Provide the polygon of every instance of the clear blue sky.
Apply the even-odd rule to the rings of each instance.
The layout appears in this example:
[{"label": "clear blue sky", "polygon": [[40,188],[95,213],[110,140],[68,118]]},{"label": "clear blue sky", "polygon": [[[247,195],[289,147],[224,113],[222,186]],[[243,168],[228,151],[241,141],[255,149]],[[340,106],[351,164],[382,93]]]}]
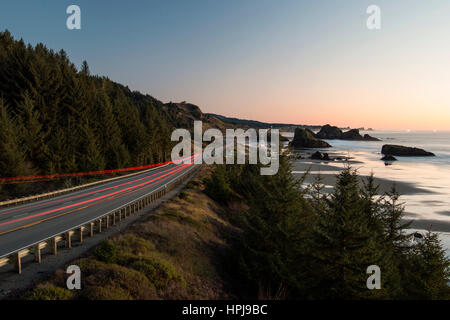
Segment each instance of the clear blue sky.
[{"label": "clear blue sky", "polygon": [[[339,125],[366,126],[381,128],[442,129],[450,126],[450,54],[450,0],[419,0],[399,1],[377,0],[316,0],[312,1],[290,0],[146,0],[126,1],[2,0],[0,7],[0,30],[8,29],[15,36],[33,44],[41,42],[56,50],[63,48],[77,66],[86,58],[93,73],[107,76],[116,81],[165,101],[187,101],[197,104],[206,112],[214,112],[226,115],[268,121],[320,124],[327,122]],[[366,27],[366,7],[371,4],[380,5],[382,12],[382,30],[370,32]],[[82,30],[72,31],[66,28],[66,7],[71,4],[80,5],[82,13]]]}]

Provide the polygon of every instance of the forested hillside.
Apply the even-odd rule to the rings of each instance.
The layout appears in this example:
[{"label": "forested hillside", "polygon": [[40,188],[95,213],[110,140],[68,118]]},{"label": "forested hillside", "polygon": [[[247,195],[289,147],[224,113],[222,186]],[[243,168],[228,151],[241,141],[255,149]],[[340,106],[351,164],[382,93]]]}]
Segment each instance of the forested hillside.
[{"label": "forested hillside", "polygon": [[[78,68],[70,61],[64,51],[55,52],[40,44],[34,47],[13,39],[9,32],[0,33],[0,177],[75,172],[120,168],[161,162],[169,159],[171,148],[170,135],[173,128],[192,126],[193,118],[202,116],[200,109],[194,105],[168,103],[166,105],[150,96],[131,90],[104,77],[90,75],[88,64],[85,62]],[[17,196],[30,187],[29,186],[7,185],[2,188]]]}]

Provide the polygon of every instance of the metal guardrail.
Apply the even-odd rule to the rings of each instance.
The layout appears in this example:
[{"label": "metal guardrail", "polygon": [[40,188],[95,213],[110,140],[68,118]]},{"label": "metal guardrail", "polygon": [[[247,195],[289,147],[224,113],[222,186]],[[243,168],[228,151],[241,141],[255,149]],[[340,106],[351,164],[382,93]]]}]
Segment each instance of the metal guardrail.
[{"label": "metal guardrail", "polygon": [[79,242],[82,243],[85,229],[89,231],[89,236],[93,238],[95,229],[100,234],[104,225],[107,230],[111,225],[115,225],[119,221],[128,217],[163,196],[170,190],[187,179],[189,174],[193,174],[200,166],[193,166],[193,167],[164,185],[136,199],[107,212],[106,213],[75,226],[25,246],[21,248],[0,256],[0,267],[4,266],[8,264],[14,263],[16,267],[16,271],[20,274],[22,273],[22,266],[21,259],[27,255],[34,254],[35,258],[35,262],[41,263],[41,250],[47,247],[51,247],[53,254],[57,256],[58,243],[64,240],[67,248],[71,248],[72,241],[72,237],[77,231],[79,236]]},{"label": "metal guardrail", "polygon": [[8,200],[0,202],[0,207],[8,207],[27,203],[35,201],[40,200],[46,199],[64,194],[78,190],[84,189],[98,184],[101,184],[133,176],[141,174],[150,171],[170,165],[166,164],[157,167],[138,172],[112,178],[97,181],[78,186],[73,187],[55,191],[53,192],[31,196],[16,199]]}]

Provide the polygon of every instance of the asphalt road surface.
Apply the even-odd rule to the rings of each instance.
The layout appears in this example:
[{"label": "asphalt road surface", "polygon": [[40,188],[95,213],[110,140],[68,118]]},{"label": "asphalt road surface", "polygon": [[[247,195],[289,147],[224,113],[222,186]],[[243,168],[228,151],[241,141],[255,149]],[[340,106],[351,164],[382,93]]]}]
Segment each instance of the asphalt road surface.
[{"label": "asphalt road surface", "polygon": [[179,165],[171,164],[144,173],[102,184],[49,199],[0,210],[0,258],[8,254],[88,222],[120,207],[167,184],[168,185],[174,180],[193,168],[193,165]]}]

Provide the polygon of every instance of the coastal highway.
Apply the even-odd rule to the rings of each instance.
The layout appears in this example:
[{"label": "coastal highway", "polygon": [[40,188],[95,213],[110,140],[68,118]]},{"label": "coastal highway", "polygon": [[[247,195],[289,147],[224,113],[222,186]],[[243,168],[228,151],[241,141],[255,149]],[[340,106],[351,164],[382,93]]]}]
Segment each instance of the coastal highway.
[{"label": "coastal highway", "polygon": [[179,177],[186,174],[193,169],[194,165],[180,164],[170,164],[143,173],[101,184],[92,187],[53,198],[34,202],[14,207],[5,208],[0,210],[0,258],[18,250],[48,238],[101,216],[153,191],[168,185]]}]

